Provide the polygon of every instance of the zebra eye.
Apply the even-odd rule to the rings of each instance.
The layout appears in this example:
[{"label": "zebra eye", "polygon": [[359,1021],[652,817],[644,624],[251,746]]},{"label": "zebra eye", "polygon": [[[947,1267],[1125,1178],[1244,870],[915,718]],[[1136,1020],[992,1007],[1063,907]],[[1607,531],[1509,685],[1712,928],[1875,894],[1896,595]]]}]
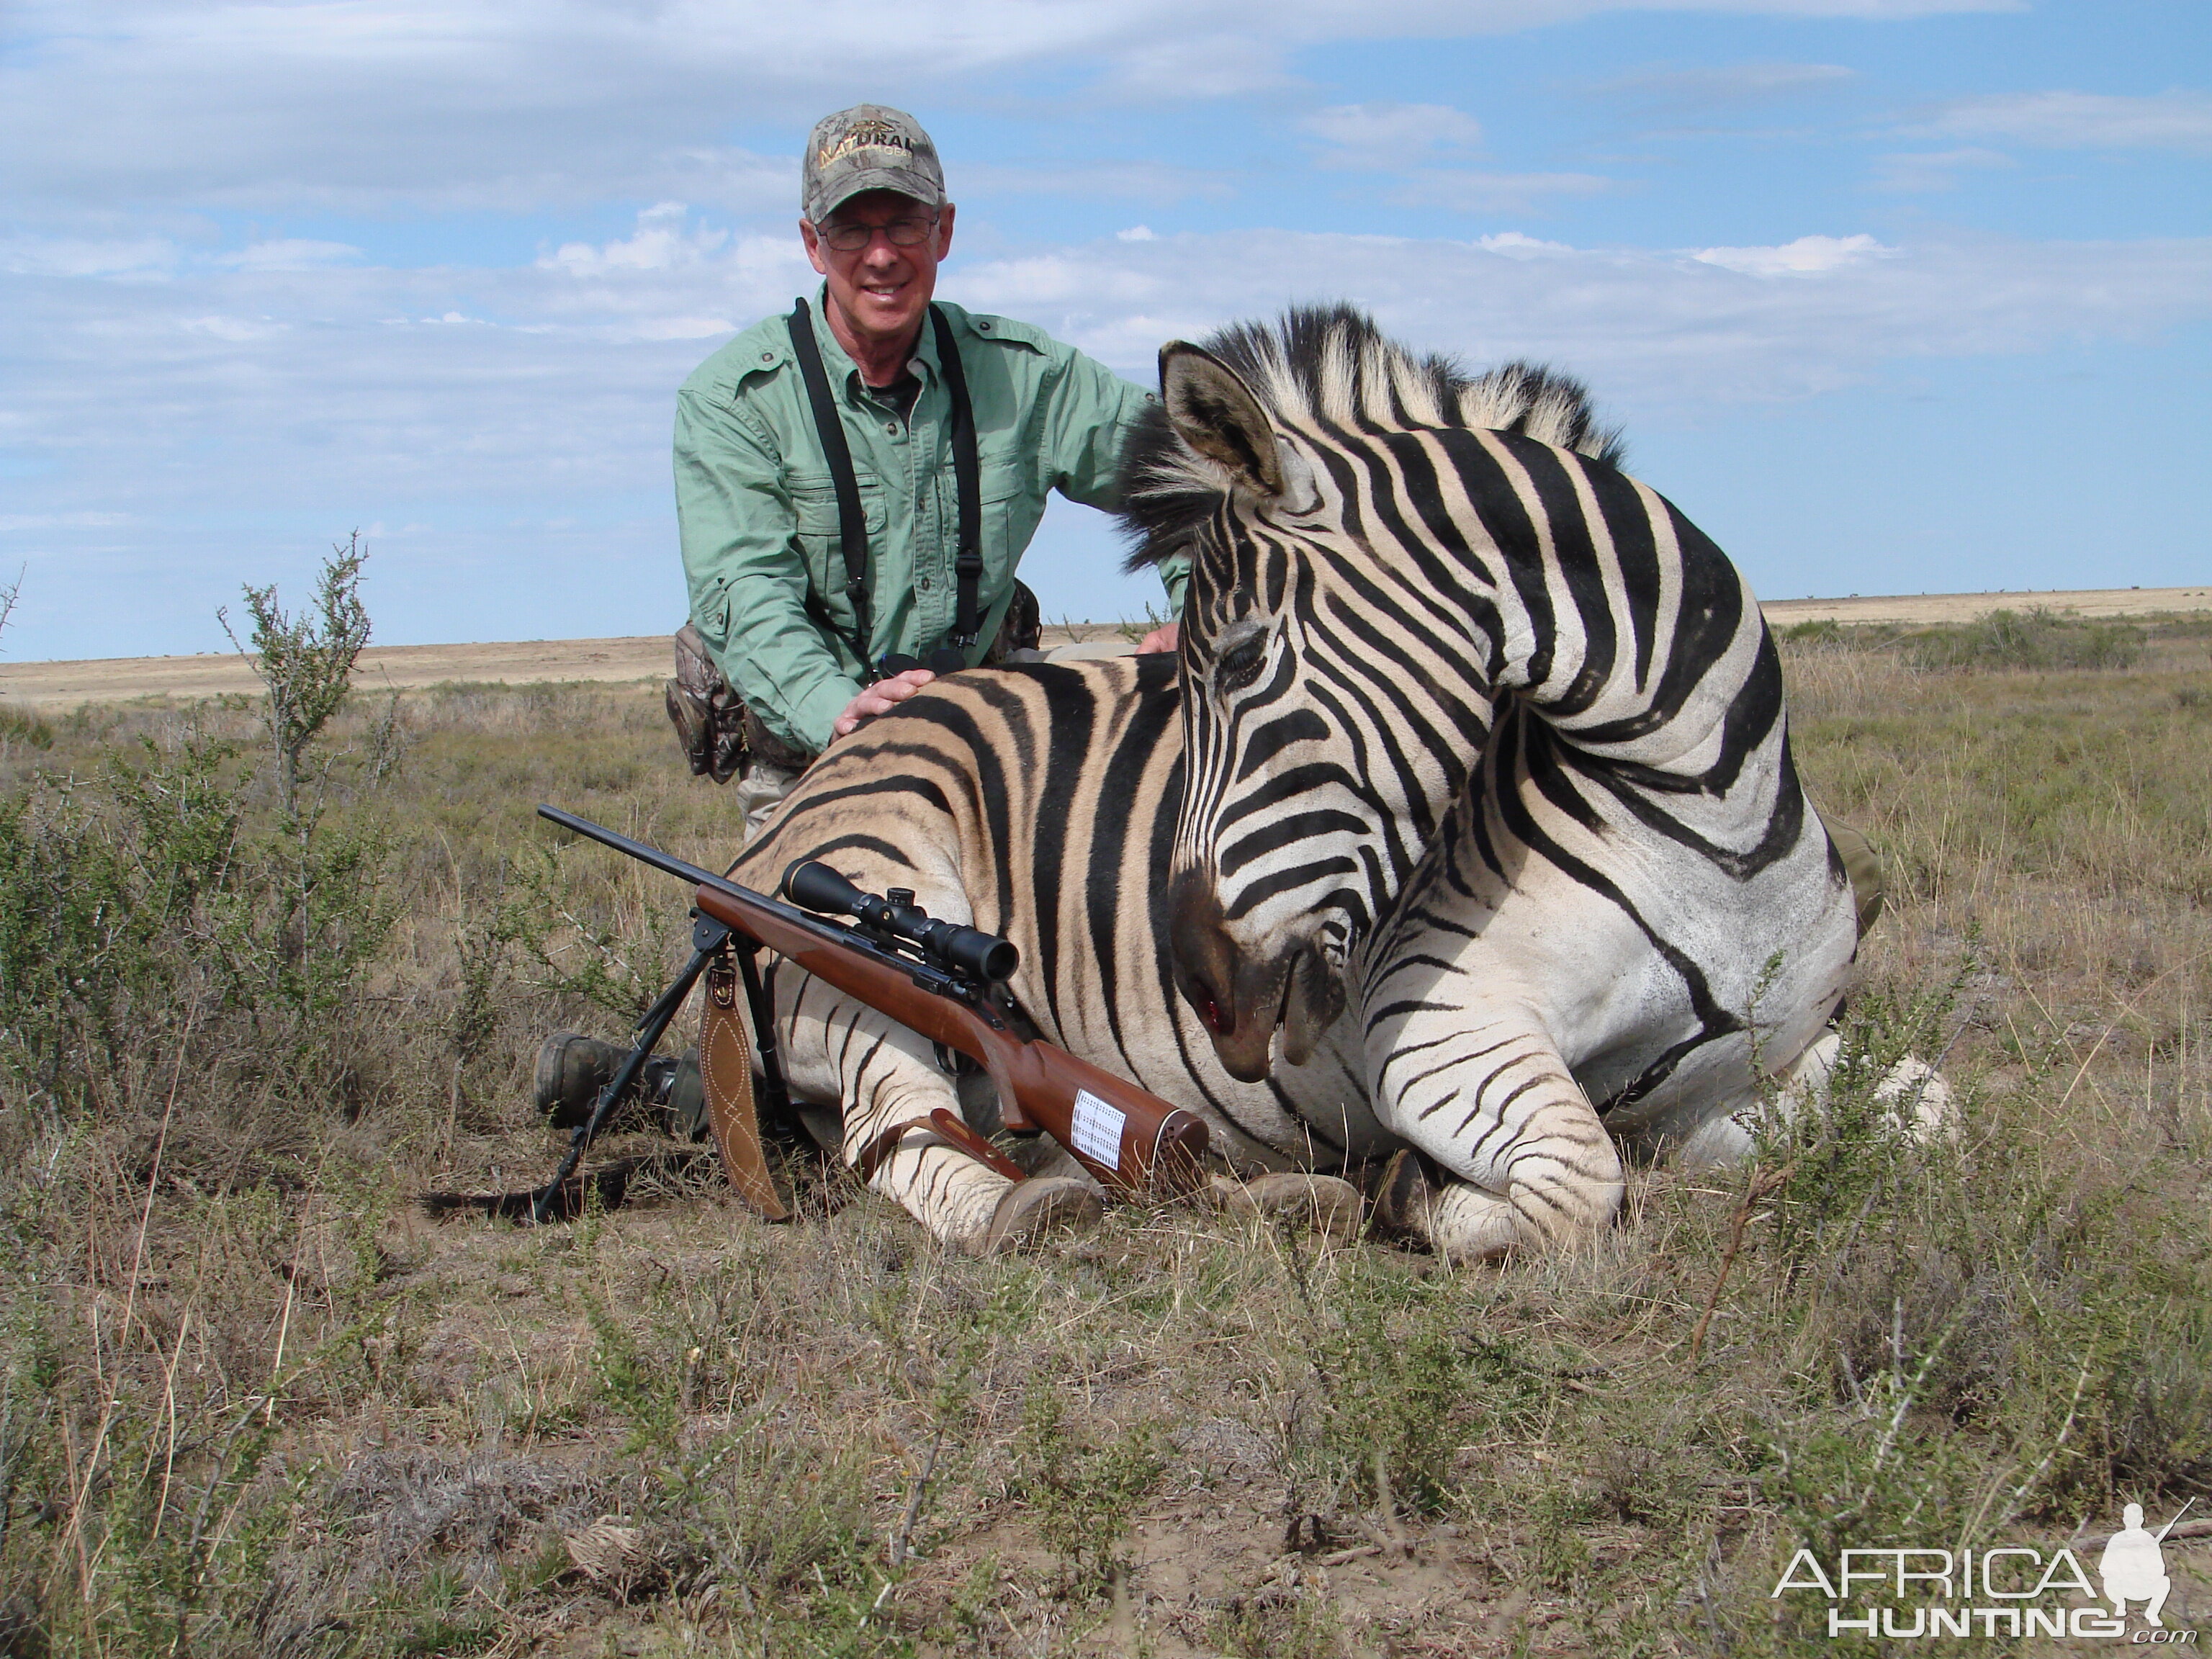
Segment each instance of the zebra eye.
[{"label": "zebra eye", "polygon": [[1228,647],[1218,657],[1213,675],[1216,691],[1225,695],[1248,687],[1258,678],[1266,662],[1267,639],[1266,633],[1254,631]]}]

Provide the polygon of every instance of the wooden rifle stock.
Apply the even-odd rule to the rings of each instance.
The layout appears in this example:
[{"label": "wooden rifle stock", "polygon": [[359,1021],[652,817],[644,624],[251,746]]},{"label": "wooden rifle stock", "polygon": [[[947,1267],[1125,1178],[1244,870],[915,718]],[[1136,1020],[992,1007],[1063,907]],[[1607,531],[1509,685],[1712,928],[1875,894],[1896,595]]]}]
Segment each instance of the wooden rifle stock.
[{"label": "wooden rifle stock", "polygon": [[1017,1030],[1018,1016],[994,991],[964,997],[933,981],[945,976],[854,937],[854,930],[814,918],[729,882],[700,884],[694,896],[697,909],[933,1042],[965,1054],[982,1066],[997,1089],[1009,1128],[1036,1127],[1052,1135],[1103,1183],[1127,1194],[1157,1188],[1181,1192],[1196,1184],[1208,1140],[1206,1127],[1195,1115],[1048,1042]]}]

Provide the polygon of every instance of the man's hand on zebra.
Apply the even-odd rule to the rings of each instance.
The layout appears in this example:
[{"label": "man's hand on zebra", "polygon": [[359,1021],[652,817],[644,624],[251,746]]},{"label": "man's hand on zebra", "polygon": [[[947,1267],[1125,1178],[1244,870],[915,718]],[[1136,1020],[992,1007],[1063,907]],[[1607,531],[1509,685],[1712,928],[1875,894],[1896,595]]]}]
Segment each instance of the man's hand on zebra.
[{"label": "man's hand on zebra", "polygon": [[915,667],[868,685],[852,701],[833,723],[833,741],[847,737],[869,719],[890,710],[937,678],[927,669]]},{"label": "man's hand on zebra", "polygon": [[1152,630],[1140,640],[1137,647],[1137,654],[1144,654],[1176,652],[1179,647],[1179,621],[1170,621]]}]

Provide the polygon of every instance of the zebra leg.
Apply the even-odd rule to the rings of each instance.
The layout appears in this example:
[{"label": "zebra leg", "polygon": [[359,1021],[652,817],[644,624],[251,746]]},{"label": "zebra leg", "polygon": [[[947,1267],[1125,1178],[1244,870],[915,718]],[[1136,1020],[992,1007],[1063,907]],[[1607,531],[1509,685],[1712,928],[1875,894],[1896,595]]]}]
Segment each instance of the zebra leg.
[{"label": "zebra leg", "polygon": [[1386,1126],[1439,1166],[1448,1178],[1382,1208],[1447,1256],[1458,1261],[1492,1261],[1517,1249],[1571,1249],[1595,1237],[1617,1212],[1625,1190],[1623,1165],[1602,1123],[1533,1010],[1512,1004],[1462,1011],[1422,997],[1395,1005],[1370,1026],[1369,1051],[1378,1115]]},{"label": "zebra leg", "polygon": [[1419,1154],[1408,1148],[1396,1154],[1385,1169],[1375,1207],[1376,1228],[1382,1235],[1416,1241],[1453,1261],[1474,1263],[1499,1261],[1522,1243],[1521,1218],[1510,1202],[1468,1182],[1436,1173]]},{"label": "zebra leg", "polygon": [[878,1153],[869,1188],[901,1204],[942,1244],[975,1255],[1013,1247],[1054,1224],[1089,1220],[1101,1208],[1096,1194],[1085,1182],[1051,1176],[1017,1183],[923,1127],[905,1130],[884,1152],[878,1146],[895,1127],[942,1108],[962,1116],[957,1087],[938,1066],[929,1042],[878,1011],[806,975],[778,975],[778,1001],[787,1080],[794,1094],[842,1110],[843,1157],[849,1168]]},{"label": "zebra leg", "polygon": [[[1692,1168],[1717,1168],[1744,1162],[1754,1150],[1754,1125],[1761,1109],[1771,1109],[1786,1119],[1826,1112],[1831,1084],[1842,1047],[1841,1035],[1832,1028],[1771,1077],[1771,1108],[1754,1093],[1741,1095],[1728,1110],[1716,1110],[1669,1149],[1662,1139],[1656,1144],[1679,1165]],[[1896,1111],[1907,1139],[1923,1146],[1956,1132],[1955,1103],[1948,1083],[1931,1066],[1910,1055],[1892,1065],[1875,1090],[1875,1099]]]},{"label": "zebra leg", "polygon": [[[1874,1090],[1874,1100],[1892,1109],[1906,1139],[1916,1145],[1925,1145],[1954,1133],[1958,1127],[1955,1103],[1949,1085],[1933,1066],[1909,1054],[1891,1065]],[[1843,1044],[1840,1034],[1830,1029],[1780,1075],[1782,1109],[1788,1112],[1826,1109],[1832,1073]]]}]

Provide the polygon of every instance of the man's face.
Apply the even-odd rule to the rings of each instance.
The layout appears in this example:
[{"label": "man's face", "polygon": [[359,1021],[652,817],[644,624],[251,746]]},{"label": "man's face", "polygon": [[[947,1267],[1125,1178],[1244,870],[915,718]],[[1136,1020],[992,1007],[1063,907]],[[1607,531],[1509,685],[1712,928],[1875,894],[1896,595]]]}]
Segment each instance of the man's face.
[{"label": "man's face", "polygon": [[[935,209],[887,189],[865,192],[840,204],[820,227],[802,219],[801,233],[812,266],[826,277],[830,299],[860,335],[902,340],[915,334],[933,292],[938,265],[950,250],[955,210],[950,203]],[[856,235],[862,228],[871,233],[865,246],[847,252],[831,246],[831,240]],[[913,246],[900,246],[892,235],[907,235],[933,220],[935,224]]]}]

